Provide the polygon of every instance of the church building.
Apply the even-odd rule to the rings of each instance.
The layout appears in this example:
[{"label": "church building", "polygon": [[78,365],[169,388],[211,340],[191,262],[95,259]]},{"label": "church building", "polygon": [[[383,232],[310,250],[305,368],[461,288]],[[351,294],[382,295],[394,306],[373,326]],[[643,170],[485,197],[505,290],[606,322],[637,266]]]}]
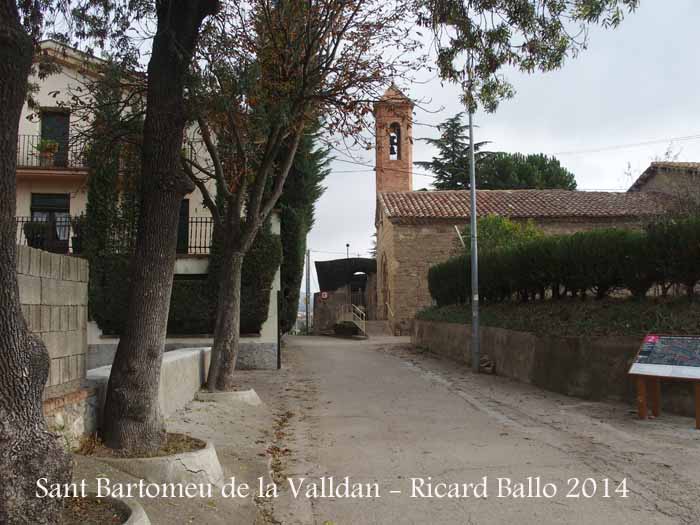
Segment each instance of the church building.
[{"label": "church building", "polygon": [[[413,103],[396,86],[391,86],[375,105],[376,129],[376,203],[377,253],[376,318],[387,320],[393,333],[409,335],[416,312],[433,304],[428,288],[428,269],[458,253],[461,249],[455,228],[464,229],[469,223],[471,213],[469,191],[413,191],[412,171],[413,163]],[[677,188],[667,192],[662,180],[687,180],[697,188],[698,163],[654,163],[628,192],[594,192],[562,190],[477,190],[477,212],[478,217],[494,214],[519,221],[532,220],[547,233],[556,234],[610,227],[638,228],[676,206]]]}]

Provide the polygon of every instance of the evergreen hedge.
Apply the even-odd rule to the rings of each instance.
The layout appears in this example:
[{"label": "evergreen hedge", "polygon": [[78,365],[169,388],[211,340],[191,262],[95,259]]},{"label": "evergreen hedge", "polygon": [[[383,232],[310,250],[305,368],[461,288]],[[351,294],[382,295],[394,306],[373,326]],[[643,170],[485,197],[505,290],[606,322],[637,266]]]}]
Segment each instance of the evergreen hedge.
[{"label": "evergreen hedge", "polygon": [[[241,333],[247,334],[258,333],[267,319],[270,301],[270,295],[274,278],[281,261],[282,253],[280,237],[270,232],[269,226],[262,228],[244,260],[242,275],[241,302]],[[218,293],[218,281],[211,277],[215,260],[210,260],[210,273],[207,278],[176,278],[173,283],[168,322],[168,335],[194,335],[213,333],[216,311],[215,306]],[[97,287],[99,293],[94,294],[90,314],[105,334],[118,335],[122,332],[126,315],[129,285],[128,255],[111,254],[101,261],[101,281]]]},{"label": "evergreen hedge", "polygon": [[[568,295],[581,296],[591,293],[598,298],[604,298],[614,291],[626,289],[636,297],[644,297],[652,286],[657,285],[664,291],[674,284],[684,287],[689,295],[693,296],[695,286],[700,280],[700,217],[691,217],[653,223],[643,231],[632,231],[616,229],[602,229],[559,236],[537,237],[479,254],[479,290],[482,300],[496,302],[518,299],[523,301]],[[466,303],[471,295],[469,254],[465,253],[430,268],[428,276],[430,293],[438,306]]]}]

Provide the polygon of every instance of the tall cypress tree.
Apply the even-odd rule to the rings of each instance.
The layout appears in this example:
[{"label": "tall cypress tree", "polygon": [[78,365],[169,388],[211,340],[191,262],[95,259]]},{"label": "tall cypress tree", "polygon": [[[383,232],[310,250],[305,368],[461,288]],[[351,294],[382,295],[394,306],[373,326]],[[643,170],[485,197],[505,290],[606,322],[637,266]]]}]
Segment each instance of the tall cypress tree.
[{"label": "tall cypress tree", "polygon": [[307,245],[306,238],[314,223],[314,212],[315,204],[324,192],[323,181],[329,172],[328,164],[331,160],[328,149],[317,147],[317,133],[310,131],[303,136],[296,155],[292,169],[285,183],[283,194],[279,202],[281,213],[281,235],[283,251],[283,261],[281,269],[281,287],[283,295],[282,307],[280,313],[282,331],[287,332],[294,326],[296,320]]}]

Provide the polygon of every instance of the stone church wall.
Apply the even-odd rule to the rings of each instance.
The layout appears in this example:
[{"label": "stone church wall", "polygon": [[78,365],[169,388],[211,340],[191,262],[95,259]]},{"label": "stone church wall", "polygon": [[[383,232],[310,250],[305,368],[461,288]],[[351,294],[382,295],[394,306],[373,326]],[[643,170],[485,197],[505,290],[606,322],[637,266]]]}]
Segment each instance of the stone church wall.
[{"label": "stone church wall", "polygon": [[[411,334],[413,320],[417,311],[432,305],[432,300],[428,286],[428,271],[431,266],[444,261],[460,252],[460,245],[454,228],[455,223],[446,221],[423,224],[394,224],[384,219],[379,229],[378,242],[378,305],[390,304],[394,315],[388,314],[384,317],[390,321],[393,329],[403,334]],[[568,234],[602,228],[626,228],[635,229],[642,228],[644,223],[637,219],[606,219],[579,220],[573,219],[534,221],[547,234]],[[382,275],[382,257],[386,257],[387,275]],[[457,224],[461,231],[467,227],[467,223],[461,222]],[[385,279],[388,286],[383,286]]]},{"label": "stone church wall", "polygon": [[[393,310],[394,318],[390,320],[394,331],[403,334],[410,334],[411,325],[416,312],[432,304],[432,299],[429,292],[427,274],[431,266],[459,253],[459,242],[453,223],[439,223],[406,225],[393,223],[386,233],[391,236],[391,241],[388,245],[389,249],[385,251],[388,263],[389,287],[390,303]],[[460,223],[460,230],[464,227],[465,223]]]}]

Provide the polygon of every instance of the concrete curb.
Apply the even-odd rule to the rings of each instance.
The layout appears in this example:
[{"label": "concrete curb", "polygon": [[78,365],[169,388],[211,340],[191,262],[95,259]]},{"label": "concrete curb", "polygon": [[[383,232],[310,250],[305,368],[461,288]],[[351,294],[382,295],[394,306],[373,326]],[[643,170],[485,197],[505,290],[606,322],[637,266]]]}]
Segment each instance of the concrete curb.
[{"label": "concrete curb", "polygon": [[155,483],[185,483],[208,484],[221,487],[224,483],[223,471],[214,447],[211,442],[207,442],[204,449],[167,456],[150,458],[123,458],[101,457],[97,459],[117,469],[134,476]]},{"label": "concrete curb", "polygon": [[130,511],[130,515],[126,522],[122,525],[152,525],[145,511],[139,502],[134,499],[122,499],[112,498],[126,505]]},{"label": "concrete curb", "polygon": [[152,525],[145,511],[139,502],[132,498],[127,498],[105,497],[97,498],[97,492],[88,492],[86,496],[98,499],[110,501],[129,513],[129,516],[126,521],[121,524],[124,525]]},{"label": "concrete curb", "polygon": [[264,404],[257,394],[254,389],[248,389],[250,390],[226,392],[212,392],[200,391],[195,394],[195,398],[197,401],[208,402],[225,402],[231,404],[238,404],[242,403],[252,406],[260,406]]}]

